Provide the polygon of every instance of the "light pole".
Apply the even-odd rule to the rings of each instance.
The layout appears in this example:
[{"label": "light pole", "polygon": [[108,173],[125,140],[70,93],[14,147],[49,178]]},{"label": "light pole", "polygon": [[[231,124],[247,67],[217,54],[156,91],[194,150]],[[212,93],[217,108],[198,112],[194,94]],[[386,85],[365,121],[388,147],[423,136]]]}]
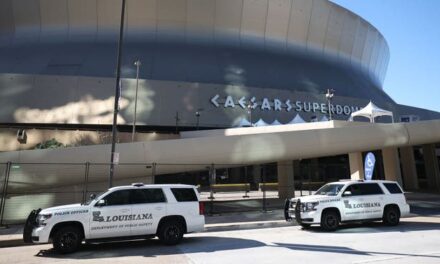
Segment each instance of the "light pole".
[{"label": "light pole", "polygon": [[252,122],[252,109],[253,103],[250,101],[249,101],[247,106],[248,110],[249,118],[251,120],[249,120],[252,128],[253,125]]},{"label": "light pole", "polygon": [[201,113],[203,110],[204,109],[200,108],[195,112],[196,120],[196,130],[199,130],[199,121]]},{"label": "light pole", "polygon": [[326,96],[325,94],[328,104],[329,120],[330,122],[332,119],[331,102],[331,101],[334,96],[334,94],[335,90],[331,89],[327,89],[327,91]]},{"label": "light pole", "polygon": [[197,121],[196,122],[196,130],[199,130],[199,124],[200,112],[199,111],[195,111],[197,112],[195,113]]},{"label": "light pole", "polygon": [[138,58],[134,63],[134,64],[137,68],[136,75],[136,85],[135,98],[134,115],[133,125],[132,136],[132,142],[134,142],[135,132],[136,127],[137,109],[138,93],[139,75],[140,66],[142,65],[140,60]]},{"label": "light pole", "polygon": [[111,156],[110,164],[109,181],[109,188],[111,188],[113,183],[114,168],[115,158],[115,150],[117,131],[117,117],[119,110],[120,86],[120,81],[121,63],[122,55],[123,33],[124,26],[125,4],[126,0],[122,0],[120,27],[118,45],[117,61],[116,76],[116,82],[115,95],[114,108],[112,128],[112,133]]}]

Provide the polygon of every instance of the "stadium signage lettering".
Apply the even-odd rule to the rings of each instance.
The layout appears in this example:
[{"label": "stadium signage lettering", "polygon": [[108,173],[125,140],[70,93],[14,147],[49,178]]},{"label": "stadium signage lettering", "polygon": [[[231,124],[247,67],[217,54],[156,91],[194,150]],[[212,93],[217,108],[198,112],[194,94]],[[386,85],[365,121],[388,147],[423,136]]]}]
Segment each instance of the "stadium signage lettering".
[{"label": "stadium signage lettering", "polygon": [[[210,99],[210,101],[215,107],[234,108],[239,107],[243,109],[259,109],[263,111],[285,111],[289,112],[293,110],[297,112],[320,112],[324,114],[328,113],[328,104],[310,101],[299,101],[283,100],[276,98],[271,99],[267,98],[263,98],[259,100],[255,97],[247,97],[243,96],[239,98],[235,98],[229,95],[222,98],[217,94]],[[335,104],[331,104],[330,109],[333,114],[344,115],[349,116],[351,113],[360,109],[358,106],[354,106]]]}]

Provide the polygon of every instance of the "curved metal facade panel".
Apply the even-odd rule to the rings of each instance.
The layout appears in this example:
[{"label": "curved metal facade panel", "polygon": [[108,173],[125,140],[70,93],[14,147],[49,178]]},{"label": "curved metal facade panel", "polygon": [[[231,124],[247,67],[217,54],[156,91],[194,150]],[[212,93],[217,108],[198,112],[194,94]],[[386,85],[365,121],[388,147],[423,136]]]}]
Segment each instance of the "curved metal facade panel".
[{"label": "curved metal facade panel", "polygon": [[[126,41],[197,43],[246,47],[258,47],[289,52],[291,47],[302,48],[321,56],[325,55],[338,57],[342,60],[350,59],[354,66],[360,65],[371,74],[373,79],[380,82],[384,77],[389,57],[386,41],[376,29],[363,19],[347,10],[326,0],[160,0],[127,0],[126,33]],[[0,3],[1,7],[0,30],[0,45],[35,43],[68,42],[113,42],[117,40],[121,0],[5,0]]]}]

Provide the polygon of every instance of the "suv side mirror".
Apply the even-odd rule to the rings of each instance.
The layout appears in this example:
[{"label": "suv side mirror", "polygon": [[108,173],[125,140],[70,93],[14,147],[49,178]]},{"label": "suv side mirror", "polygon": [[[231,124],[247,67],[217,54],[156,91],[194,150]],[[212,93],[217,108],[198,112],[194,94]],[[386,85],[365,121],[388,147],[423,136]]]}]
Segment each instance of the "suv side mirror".
[{"label": "suv side mirror", "polygon": [[95,205],[95,206],[100,207],[107,205],[106,204],[105,200],[101,199],[103,200],[99,200]]},{"label": "suv side mirror", "polygon": [[351,191],[345,191],[343,194],[344,198],[346,196],[352,196],[352,195]]},{"label": "suv side mirror", "polygon": [[96,194],[91,194],[90,196],[90,200],[94,200],[96,198]]}]

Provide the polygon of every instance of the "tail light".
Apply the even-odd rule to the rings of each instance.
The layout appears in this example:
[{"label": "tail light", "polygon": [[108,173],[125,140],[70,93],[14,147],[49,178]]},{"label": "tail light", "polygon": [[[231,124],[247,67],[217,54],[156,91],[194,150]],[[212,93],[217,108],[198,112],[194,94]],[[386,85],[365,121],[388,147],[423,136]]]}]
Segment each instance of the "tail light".
[{"label": "tail light", "polygon": [[199,202],[199,215],[204,215],[205,211],[205,206],[203,202]]}]

